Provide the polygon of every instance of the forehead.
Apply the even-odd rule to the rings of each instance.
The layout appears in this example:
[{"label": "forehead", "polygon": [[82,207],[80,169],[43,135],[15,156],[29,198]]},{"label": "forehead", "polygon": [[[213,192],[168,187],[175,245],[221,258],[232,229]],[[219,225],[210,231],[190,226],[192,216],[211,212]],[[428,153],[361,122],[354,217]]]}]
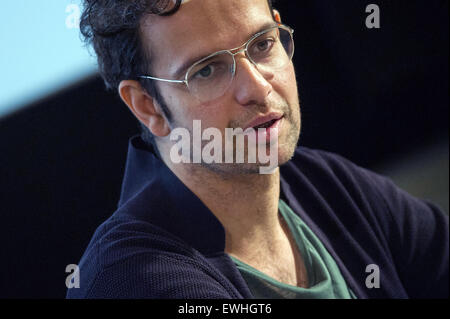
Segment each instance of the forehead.
[{"label": "forehead", "polygon": [[196,56],[205,56],[215,51],[237,47],[243,43],[264,25],[272,21],[272,17],[267,0],[185,0],[178,12],[169,17],[149,16],[142,22],[141,29],[145,48],[151,57],[153,71],[160,72],[158,76],[167,75],[185,61]]}]

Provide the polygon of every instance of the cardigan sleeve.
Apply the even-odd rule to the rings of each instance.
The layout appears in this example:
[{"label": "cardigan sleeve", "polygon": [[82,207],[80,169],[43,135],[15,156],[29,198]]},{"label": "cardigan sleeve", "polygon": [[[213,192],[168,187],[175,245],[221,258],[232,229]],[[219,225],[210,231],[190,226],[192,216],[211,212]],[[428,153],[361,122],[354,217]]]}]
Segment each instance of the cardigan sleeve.
[{"label": "cardigan sleeve", "polygon": [[392,254],[400,277],[408,293],[411,298],[448,298],[449,280],[448,272],[449,268],[449,218],[441,209],[432,203],[414,197],[398,187],[389,179],[373,174],[372,181],[375,185],[379,195],[387,209],[391,219],[388,236]]},{"label": "cardigan sleeve", "polygon": [[410,298],[448,298],[449,292],[449,217],[436,205],[428,201],[414,197],[394,184],[391,179],[360,167],[337,155],[340,160],[354,175],[370,200],[373,204],[373,212],[385,234],[397,272]]},{"label": "cardigan sleeve", "polygon": [[370,224],[383,232],[383,242],[387,243],[386,248],[390,251],[386,255],[391,257],[402,284],[410,298],[448,298],[449,292],[449,217],[437,206],[429,201],[417,198],[411,195],[397,186],[388,178],[356,165],[350,161],[337,154],[319,151],[320,157],[324,159],[337,178],[355,198],[364,197],[364,203],[368,204],[371,209],[362,209],[370,220],[377,219]]},{"label": "cardigan sleeve", "polygon": [[102,270],[96,277],[92,285],[85,298],[92,299],[189,299],[231,299],[232,297],[220,283],[204,269],[195,263],[186,259],[162,254],[158,255],[142,253],[133,256]]}]

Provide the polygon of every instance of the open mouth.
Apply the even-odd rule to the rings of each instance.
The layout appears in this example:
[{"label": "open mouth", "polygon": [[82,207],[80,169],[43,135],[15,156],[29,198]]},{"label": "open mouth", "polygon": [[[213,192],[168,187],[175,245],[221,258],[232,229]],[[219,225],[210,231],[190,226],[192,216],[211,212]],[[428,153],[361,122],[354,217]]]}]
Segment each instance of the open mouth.
[{"label": "open mouth", "polygon": [[273,126],[280,120],[282,119],[275,119],[270,121],[269,121],[260,125],[254,127],[252,127],[256,130],[260,128],[265,128],[265,129],[269,128]]}]

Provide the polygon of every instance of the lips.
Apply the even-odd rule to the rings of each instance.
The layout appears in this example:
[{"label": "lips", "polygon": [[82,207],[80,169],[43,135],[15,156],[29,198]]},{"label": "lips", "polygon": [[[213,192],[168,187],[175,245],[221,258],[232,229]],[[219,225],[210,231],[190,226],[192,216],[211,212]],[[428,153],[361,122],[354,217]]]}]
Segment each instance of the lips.
[{"label": "lips", "polygon": [[275,123],[283,117],[283,115],[279,113],[271,113],[271,114],[257,118],[248,124],[245,129],[246,130],[250,128],[256,129],[261,128],[268,128],[272,127]]}]

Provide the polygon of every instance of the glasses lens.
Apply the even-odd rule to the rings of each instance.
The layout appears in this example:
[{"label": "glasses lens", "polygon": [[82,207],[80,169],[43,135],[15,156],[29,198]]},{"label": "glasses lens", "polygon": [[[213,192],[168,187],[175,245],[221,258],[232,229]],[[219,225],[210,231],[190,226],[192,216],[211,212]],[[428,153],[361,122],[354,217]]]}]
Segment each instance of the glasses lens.
[{"label": "glasses lens", "polygon": [[[234,56],[229,52],[224,51],[200,61],[193,65],[189,70],[187,76],[187,85],[192,95],[203,102],[210,101],[223,95],[229,87],[233,79],[235,68]],[[283,68],[292,60],[294,49],[294,44],[291,32],[280,27],[269,30],[251,41],[247,47],[247,54],[251,61],[262,71],[275,71]]]},{"label": "glasses lens", "polygon": [[223,95],[228,88],[233,78],[234,66],[234,60],[232,55],[226,52],[224,52],[201,61],[195,64],[189,71],[187,77],[189,91],[200,100],[203,101],[209,101]]},{"label": "glasses lens", "polygon": [[254,39],[248,46],[248,54],[251,59],[258,67],[268,71],[278,70],[285,67],[292,59],[294,48],[294,44],[292,34],[288,31],[282,28],[275,28]]}]

